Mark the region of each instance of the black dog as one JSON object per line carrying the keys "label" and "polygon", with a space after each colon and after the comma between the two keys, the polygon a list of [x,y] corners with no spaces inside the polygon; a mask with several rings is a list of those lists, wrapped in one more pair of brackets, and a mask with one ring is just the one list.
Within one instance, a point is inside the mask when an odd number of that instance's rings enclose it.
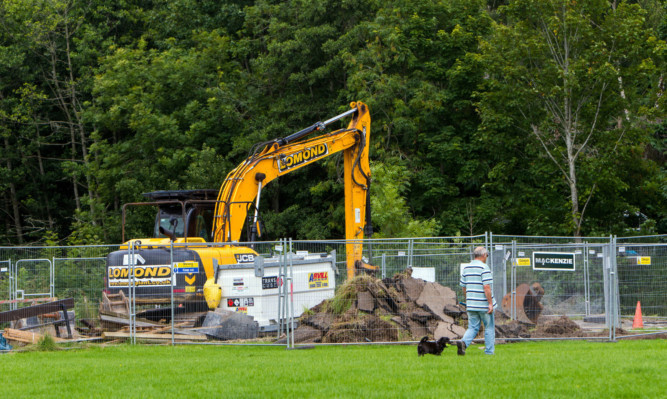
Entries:
{"label": "black dog", "polygon": [[418,356],[422,356],[425,354],[441,355],[444,348],[446,348],[448,343],[450,343],[450,339],[446,337],[442,337],[436,341],[428,341],[428,337],[424,336],[421,340],[418,345]]}

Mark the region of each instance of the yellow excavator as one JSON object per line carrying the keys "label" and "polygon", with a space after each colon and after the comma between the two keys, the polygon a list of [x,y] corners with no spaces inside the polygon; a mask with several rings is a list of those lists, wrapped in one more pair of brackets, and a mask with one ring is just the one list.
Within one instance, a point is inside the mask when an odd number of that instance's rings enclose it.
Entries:
{"label": "yellow excavator", "polygon": [[[288,136],[255,145],[250,156],[227,175],[216,197],[214,190],[162,191],[144,194],[153,202],[130,203],[123,206],[123,238],[127,206],[150,205],[158,207],[153,238],[132,239],[124,243],[119,250],[107,255],[106,285],[102,308],[113,311],[113,304],[122,302],[117,297],[127,298],[130,276],[134,282],[136,303],[167,303],[172,289],[181,307],[202,302],[202,295],[210,309],[218,308],[222,295],[220,285],[216,282],[219,265],[241,265],[255,262],[258,255],[251,247],[238,245],[250,212],[249,241],[254,242],[261,234],[258,211],[262,189],[274,179],[342,151],[344,160],[347,277],[352,278],[358,270],[369,271],[375,268],[362,261],[362,239],[372,234],[370,219],[370,172],[369,159],[370,117],[367,105],[361,102],[352,102],[348,111],[323,122],[318,122],[309,127]],[[347,128],[326,132],[326,126],[346,117],[352,117]],[[328,278],[326,272],[310,273],[310,280]],[[174,250],[168,251],[173,244]]]}

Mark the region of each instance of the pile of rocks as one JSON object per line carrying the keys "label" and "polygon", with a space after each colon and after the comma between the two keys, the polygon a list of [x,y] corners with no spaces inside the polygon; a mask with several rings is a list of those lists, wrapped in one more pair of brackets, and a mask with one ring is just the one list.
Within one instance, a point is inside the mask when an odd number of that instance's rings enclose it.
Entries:
{"label": "pile of rocks", "polygon": [[437,283],[412,278],[409,269],[404,272],[382,280],[367,276],[357,276],[339,288],[336,297],[323,302],[304,314],[300,319],[299,326],[294,332],[295,342],[302,343],[381,342],[410,341],[418,340],[425,336],[435,339],[446,336],[452,340],[461,338],[465,331],[458,321],[467,318],[465,308],[459,305],[454,291]]}

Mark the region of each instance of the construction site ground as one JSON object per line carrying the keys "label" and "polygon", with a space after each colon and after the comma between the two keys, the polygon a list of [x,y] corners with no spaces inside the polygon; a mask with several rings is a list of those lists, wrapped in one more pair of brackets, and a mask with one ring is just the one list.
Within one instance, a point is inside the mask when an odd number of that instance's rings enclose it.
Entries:
{"label": "construction site ground", "polygon": [[[389,278],[379,279],[368,276],[358,276],[340,287],[335,297],[325,301],[307,311],[297,320],[293,336],[295,344],[326,343],[415,342],[426,336],[432,339],[447,337],[453,341],[460,339],[467,328],[467,310],[460,304],[454,291],[437,283],[412,278],[409,270]],[[72,321],[73,338],[68,340],[63,337],[64,327],[60,325],[60,338],[55,338],[58,343],[89,341],[110,342],[123,342],[134,336],[143,342],[169,342],[174,328],[173,339],[179,342],[203,342],[207,341],[286,344],[286,336],[276,338],[277,332],[271,332],[220,339],[221,335],[211,334],[211,328],[199,325],[208,312],[179,314],[175,318],[173,327],[168,320],[154,321],[137,318],[134,334],[129,330],[129,318],[121,313],[115,314],[101,306],[99,320],[95,323],[79,321],[76,326]],[[499,343],[535,339],[606,339],[609,335],[604,315],[568,316],[541,313],[534,324],[512,320],[501,310],[496,310],[496,337]],[[643,319],[644,329],[633,329],[633,318],[623,318],[616,332],[616,339],[634,339],[667,338],[667,319],[647,317]],[[56,337],[55,326],[27,329],[24,318],[3,331],[4,337],[16,346],[36,343],[46,334]],[[481,331],[478,338],[484,338]]]}

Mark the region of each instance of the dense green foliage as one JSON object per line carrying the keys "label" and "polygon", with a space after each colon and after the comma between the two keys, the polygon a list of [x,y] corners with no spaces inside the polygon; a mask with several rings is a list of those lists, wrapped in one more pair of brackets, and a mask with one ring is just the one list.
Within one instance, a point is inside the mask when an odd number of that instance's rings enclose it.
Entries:
{"label": "dense green foliage", "polygon": [[[219,188],[226,173],[245,158],[254,143],[285,136],[348,109],[347,103],[358,100],[368,104],[372,115],[371,156],[375,180],[371,187],[374,228],[381,237],[479,234],[490,229],[498,234],[551,234],[566,235],[667,233],[667,200],[665,94],[667,3],[663,0],[622,1],[508,0],[349,1],[345,0],[205,0],[107,1],[95,0],[3,0],[0,9],[0,220],[4,227],[0,244],[46,243],[117,243],[120,239],[121,208],[124,203],[144,200],[141,193],[167,189]],[[342,238],[344,229],[342,157],[335,155],[268,185],[261,199],[266,238],[291,237],[298,239]],[[129,226],[129,235],[144,233]]]}
{"label": "dense green foliage", "polygon": [[471,346],[464,357],[456,356],[456,346],[446,348],[441,356],[417,357],[416,345],[378,346],[317,347],[309,350],[286,350],[282,347],[196,346],[124,346],[50,352],[11,353],[0,356],[0,371],[5,379],[0,389],[2,397],[51,397],[65,391],[69,398],[113,397],[165,398],[171,397],[298,398],[347,397],[388,398],[485,397],[512,398],[663,398],[664,392],[664,365],[667,360],[667,340],[645,340],[610,343],[581,341],[525,343],[497,345],[495,356],[484,355],[479,345]]}

